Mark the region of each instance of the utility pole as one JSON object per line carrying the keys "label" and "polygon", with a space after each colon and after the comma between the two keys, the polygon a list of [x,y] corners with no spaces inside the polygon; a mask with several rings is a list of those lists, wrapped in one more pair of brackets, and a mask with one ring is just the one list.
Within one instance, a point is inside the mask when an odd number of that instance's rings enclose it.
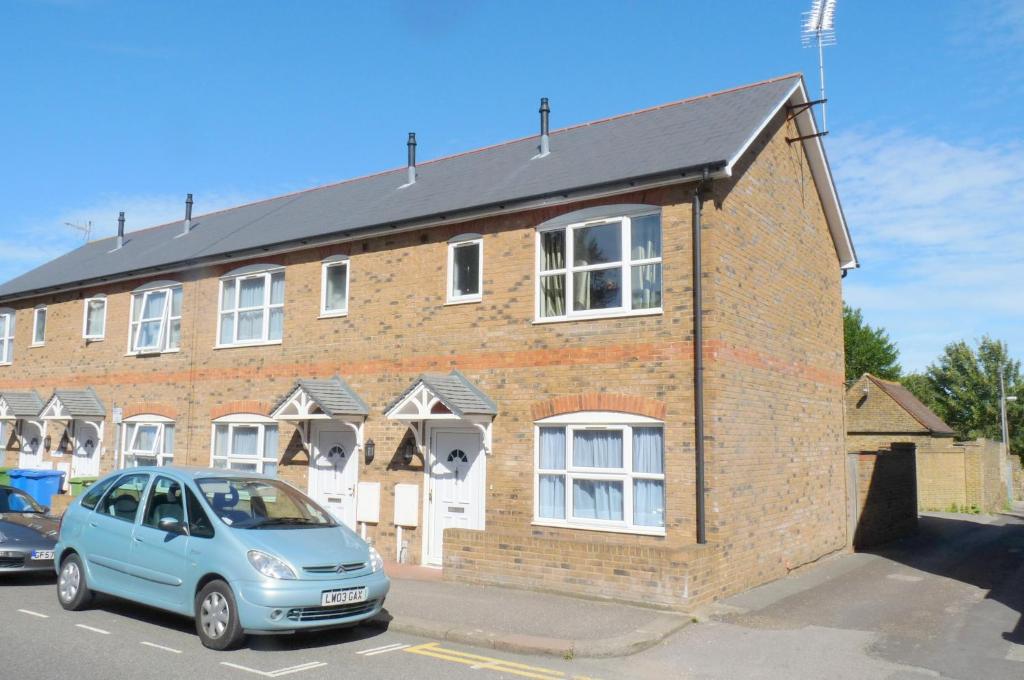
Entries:
{"label": "utility pole", "polygon": [[1013,402],[1017,400],[1016,396],[1007,397],[1005,393],[1005,366],[1000,373],[1000,406],[1001,428],[1004,456],[1010,455],[1007,411],[1007,402]]}

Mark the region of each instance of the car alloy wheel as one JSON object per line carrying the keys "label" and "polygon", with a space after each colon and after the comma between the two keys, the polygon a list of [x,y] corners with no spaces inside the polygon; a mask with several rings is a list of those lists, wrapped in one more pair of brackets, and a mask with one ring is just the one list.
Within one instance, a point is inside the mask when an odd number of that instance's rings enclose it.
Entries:
{"label": "car alloy wheel", "polygon": [[81,574],[77,562],[73,560],[66,560],[59,575],[58,588],[58,592],[62,602],[69,603],[73,601],[78,593],[81,583]]}
{"label": "car alloy wheel", "polygon": [[206,635],[213,640],[221,637],[229,624],[230,618],[230,611],[227,599],[218,592],[210,592],[202,603],[200,613],[200,622]]}

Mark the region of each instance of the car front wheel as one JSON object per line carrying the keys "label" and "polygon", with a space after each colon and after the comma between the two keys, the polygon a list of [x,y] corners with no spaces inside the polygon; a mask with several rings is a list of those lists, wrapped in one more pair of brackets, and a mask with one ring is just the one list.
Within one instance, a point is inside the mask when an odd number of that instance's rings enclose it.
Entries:
{"label": "car front wheel", "polygon": [[195,617],[197,633],[203,645],[208,648],[222,651],[236,648],[241,645],[245,637],[239,621],[235,599],[228,584],[220,580],[215,580],[206,585],[198,594],[195,601]]}
{"label": "car front wheel", "polygon": [[65,610],[76,611],[87,608],[92,601],[93,593],[87,586],[85,574],[80,557],[76,554],[71,554],[63,560],[58,578],[57,587],[58,601]]}

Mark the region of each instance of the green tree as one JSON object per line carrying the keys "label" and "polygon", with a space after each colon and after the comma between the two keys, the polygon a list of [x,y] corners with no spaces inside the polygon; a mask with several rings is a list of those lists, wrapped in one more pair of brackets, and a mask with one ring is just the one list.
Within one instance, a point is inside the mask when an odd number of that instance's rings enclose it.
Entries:
{"label": "green tree", "polygon": [[954,429],[959,437],[970,440],[979,437],[1001,440],[1000,402],[1000,372],[1004,374],[1007,396],[1017,396],[1017,401],[1008,403],[1007,410],[1011,452],[1024,452],[1024,382],[1021,375],[1021,363],[1010,358],[1006,343],[985,336],[979,342],[976,350],[963,340],[946,346],[942,355],[921,374],[913,374],[903,381],[904,385]]}
{"label": "green tree", "polygon": [[898,350],[882,327],[873,328],[864,321],[861,310],[844,304],[843,312],[844,318],[845,370],[847,381],[855,380],[867,371],[878,377],[889,380],[898,380],[901,374],[901,368],[898,362]]}

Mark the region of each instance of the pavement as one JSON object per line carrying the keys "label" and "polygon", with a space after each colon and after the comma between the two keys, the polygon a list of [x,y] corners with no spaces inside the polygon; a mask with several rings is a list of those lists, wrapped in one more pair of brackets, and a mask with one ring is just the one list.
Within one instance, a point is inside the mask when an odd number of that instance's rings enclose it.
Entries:
{"label": "pavement", "polygon": [[386,610],[375,623],[388,630],[508,652],[566,657],[609,657],[630,655],[651,647],[690,623],[693,618],[681,614],[596,600],[576,598],[541,592],[456,583],[442,580],[440,569],[390,564],[385,567],[392,579],[392,587],[386,602]]}

